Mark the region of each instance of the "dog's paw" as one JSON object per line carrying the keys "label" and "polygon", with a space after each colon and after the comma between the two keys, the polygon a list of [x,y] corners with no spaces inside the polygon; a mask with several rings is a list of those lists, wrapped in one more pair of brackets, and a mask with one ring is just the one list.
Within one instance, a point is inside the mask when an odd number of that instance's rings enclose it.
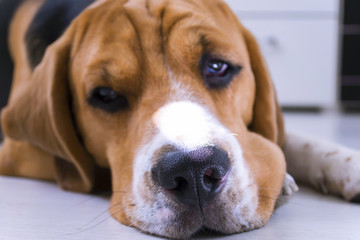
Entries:
{"label": "dog's paw", "polygon": [[284,147],[284,151],[287,163],[287,169],[292,176],[298,181],[312,186],[326,194],[330,194],[343,197],[345,200],[360,203],[360,151],[345,147],[339,144],[296,133],[287,133],[287,140]]}
{"label": "dog's paw", "polygon": [[281,194],[285,196],[289,196],[298,191],[299,189],[294,179],[290,174],[286,173],[286,174],[283,185],[282,189],[282,193]]}
{"label": "dog's paw", "polygon": [[322,156],[329,159],[323,163],[325,163],[321,168],[313,179],[313,184],[325,194],[334,194],[342,196],[345,200],[357,203],[360,203],[360,152],[350,149],[344,148],[338,151],[329,152]]}
{"label": "dog's paw", "polygon": [[286,173],[281,193],[278,198],[275,205],[275,208],[278,208],[283,205],[287,203],[290,199],[293,194],[299,190],[299,189],[294,179],[290,174]]}

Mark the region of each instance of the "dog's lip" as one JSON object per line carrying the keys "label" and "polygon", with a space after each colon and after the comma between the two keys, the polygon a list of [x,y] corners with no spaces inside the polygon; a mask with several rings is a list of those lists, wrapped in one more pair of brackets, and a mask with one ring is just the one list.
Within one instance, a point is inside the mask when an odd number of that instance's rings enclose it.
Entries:
{"label": "dog's lip", "polygon": [[201,237],[199,238],[216,237],[222,237],[226,235],[226,234],[203,225],[199,230],[195,232],[192,236]]}
{"label": "dog's lip", "polygon": [[[208,234],[219,236],[221,236],[227,232],[226,227],[228,223],[226,223],[227,220],[220,222],[216,220],[216,216],[225,216],[227,208],[218,208],[224,204],[224,194],[226,195],[228,191],[227,186],[228,180],[231,176],[231,170],[221,179],[221,189],[217,196],[203,206],[198,205],[190,206],[180,203],[177,199],[175,194],[171,190],[161,189],[160,190],[165,196],[164,201],[158,215],[160,219],[168,229],[173,229],[169,232],[173,232],[174,228],[187,232],[187,237],[208,236]],[[243,229],[239,232],[248,231],[248,229]]]}
{"label": "dog's lip", "polygon": [[210,217],[206,215],[208,214],[203,214],[202,210],[198,207],[188,207],[180,216],[177,212],[177,210],[172,207],[168,206],[169,207],[159,209],[159,215],[161,216],[162,220],[167,222],[168,226],[176,225],[176,228],[186,229],[189,235],[186,237],[203,236],[207,236],[211,233],[211,236],[221,236],[225,234],[225,233],[215,229],[210,226],[207,226],[206,221]]}
{"label": "dog's lip", "polygon": [[166,224],[178,226],[175,228],[179,228],[187,229],[188,233],[188,237],[200,235],[205,235],[208,233],[222,235],[223,233],[214,229],[213,229],[205,224],[205,219],[209,217],[204,216],[200,208],[193,206],[189,206],[183,211],[179,211],[183,213],[179,216],[178,209],[174,209],[174,207],[170,205],[158,209],[158,216],[164,221],[168,223]]}

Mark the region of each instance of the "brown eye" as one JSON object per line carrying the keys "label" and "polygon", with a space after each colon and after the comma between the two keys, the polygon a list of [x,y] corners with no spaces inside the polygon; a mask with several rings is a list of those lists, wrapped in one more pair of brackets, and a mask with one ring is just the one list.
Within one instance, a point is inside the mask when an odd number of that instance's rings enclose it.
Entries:
{"label": "brown eye", "polygon": [[241,68],[240,66],[235,66],[223,60],[214,58],[207,56],[203,56],[203,57],[200,63],[200,66],[204,82],[208,88],[225,88],[232,80],[234,76],[235,75],[240,72]]}
{"label": "brown eye", "polygon": [[94,89],[93,89],[90,94],[88,100],[89,104],[96,108],[99,108],[108,112],[113,113],[117,112],[117,111],[126,109],[130,106],[126,97],[118,93],[112,89],[108,87],[98,87]]}

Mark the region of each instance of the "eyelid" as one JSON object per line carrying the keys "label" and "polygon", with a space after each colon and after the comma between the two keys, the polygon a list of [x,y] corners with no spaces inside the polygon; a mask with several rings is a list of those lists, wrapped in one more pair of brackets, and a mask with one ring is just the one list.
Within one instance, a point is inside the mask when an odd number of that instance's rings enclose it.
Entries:
{"label": "eyelid", "polygon": [[[102,86],[98,86],[91,90],[87,99],[87,101],[92,107],[101,109],[105,111],[110,113],[114,113],[119,111],[121,110],[125,110],[130,107],[129,103],[128,98],[124,95],[115,91],[115,90],[109,87]],[[104,89],[108,91],[110,96],[110,101],[103,100],[108,96],[101,94],[100,95],[100,91]],[[112,95],[116,96],[112,99],[111,100],[111,95]]]}
{"label": "eyelid", "polygon": [[[202,78],[207,88],[212,89],[219,89],[226,88],[233,80],[235,75],[236,75],[241,71],[242,67],[242,66],[232,63],[232,62],[220,57],[212,55],[206,54],[204,54],[201,59],[200,61],[200,65],[199,65]],[[212,75],[207,75],[206,73],[208,65],[208,63],[213,61],[217,61],[227,65],[227,69],[226,72],[227,73],[222,76],[214,74]]]}
{"label": "eyelid", "polygon": [[203,63],[207,60],[208,62],[213,61],[220,61],[227,64],[235,69],[239,69],[243,68],[241,63],[240,63],[237,61],[233,60],[233,57],[227,57],[223,55],[218,54],[204,53],[202,57],[200,62]]}
{"label": "eyelid", "polygon": [[200,65],[202,69],[208,63],[212,61],[218,61],[224,63],[228,65],[229,71],[230,71],[235,75],[239,73],[243,68],[243,66],[239,64],[233,63],[232,62],[225,59],[209,55],[204,55],[201,60],[201,64]]}

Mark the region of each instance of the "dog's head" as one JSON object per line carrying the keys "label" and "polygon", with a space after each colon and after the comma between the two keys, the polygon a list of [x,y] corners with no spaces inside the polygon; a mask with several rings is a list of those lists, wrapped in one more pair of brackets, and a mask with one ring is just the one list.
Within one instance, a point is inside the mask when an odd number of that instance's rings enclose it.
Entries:
{"label": "dog's head", "polygon": [[134,226],[145,232],[175,238],[185,238],[204,228],[226,233],[240,232],[260,227],[268,221],[274,209],[275,202],[280,192],[285,173],[285,161],[280,147],[283,140],[283,125],[274,90],[264,62],[254,38],[240,23],[228,7],[220,0],[197,0],[158,1],[133,0],[129,1],[99,1],[82,13],[71,25],[61,38],[49,47],[41,63],[34,71],[32,79],[13,94],[10,104],[4,111],[2,119],[6,134],[13,138],[27,141],[62,159],[57,161],[58,181],[65,189],[89,192],[94,183],[93,164],[111,168],[113,192],[110,209],[113,216],[124,224]]}

